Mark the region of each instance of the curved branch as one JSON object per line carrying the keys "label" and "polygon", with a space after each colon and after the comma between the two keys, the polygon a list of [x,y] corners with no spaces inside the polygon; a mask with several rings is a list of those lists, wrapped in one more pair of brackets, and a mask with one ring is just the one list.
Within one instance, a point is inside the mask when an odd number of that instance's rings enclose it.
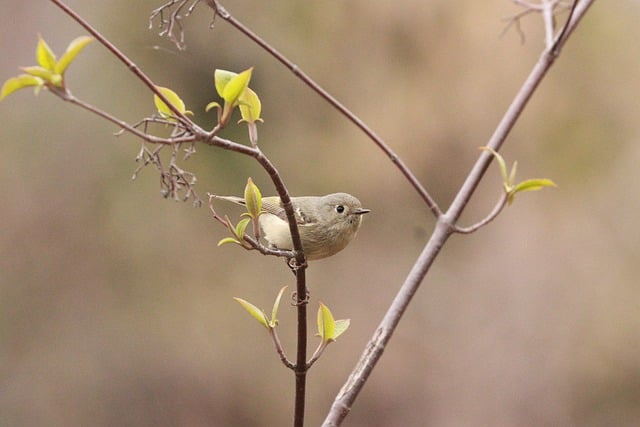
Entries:
{"label": "curved branch", "polygon": [[152,143],[166,145],[173,145],[192,142],[196,141],[197,136],[192,134],[182,137],[176,137],[164,138],[155,136],[139,130],[133,126],[119,119],[111,114],[81,100],[67,91],[57,90],[51,90],[49,91],[64,100],[80,107],[103,118],[108,121],[146,141]]}
{"label": "curved branch", "polygon": [[60,0],[50,0],[90,33],[92,36],[102,44],[122,62],[126,65],[128,69],[132,72],[155,94],[166,104],[177,117],[187,123],[191,123],[193,127],[193,133],[197,133],[204,132],[173,105],[155,85],[149,77],[141,71],[139,67],[114,45],[79,15]]}
{"label": "curved branch", "polygon": [[396,166],[419,194],[437,219],[442,213],[438,205],[411,170],[397,154],[368,126],[354,113],[346,107],[305,73],[295,64],[238,20],[233,17],[220,3],[218,0],[207,0],[207,4],[213,8],[216,14],[229,23],[242,33],[261,47],[286,67],[310,88],[336,109],[371,139],[387,156]]}
{"label": "curved branch", "polygon": [[452,226],[453,231],[460,234],[468,234],[472,233],[476,231],[480,228],[486,225],[495,219],[503,209],[506,205],[508,199],[508,195],[505,191],[498,202],[494,207],[490,214],[480,221],[468,227],[460,227],[456,225]]}

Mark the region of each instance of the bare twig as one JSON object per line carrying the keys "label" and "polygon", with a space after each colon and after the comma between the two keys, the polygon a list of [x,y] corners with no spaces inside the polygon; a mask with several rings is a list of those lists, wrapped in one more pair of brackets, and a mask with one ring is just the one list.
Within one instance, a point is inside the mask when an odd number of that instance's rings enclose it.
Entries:
{"label": "bare twig", "polygon": [[488,224],[496,218],[506,205],[508,199],[508,195],[505,191],[497,203],[492,210],[489,215],[480,221],[468,227],[460,227],[456,225],[452,226],[454,232],[461,234],[468,234],[472,233],[476,231],[480,228]]}
{"label": "bare twig", "polygon": [[77,98],[68,91],[58,88],[50,88],[50,92],[64,100],[78,106],[111,122],[118,126],[120,128],[150,143],[167,145],[180,144],[180,143],[194,141],[196,137],[195,135],[191,135],[176,137],[164,138],[155,136],[138,130],[135,125],[133,126],[100,109]]}
{"label": "bare twig", "polygon": [[520,36],[522,42],[524,42],[524,34],[521,28],[520,23],[521,19],[532,13],[540,13],[543,18],[545,34],[545,46],[550,50],[554,42],[555,37],[556,17],[559,13],[565,10],[569,10],[574,7],[577,2],[570,2],[559,0],[541,0],[537,3],[529,0],[512,0],[515,4],[524,8],[524,10],[516,14],[508,19],[508,23],[502,33],[503,35],[511,26],[515,26],[517,31]]}
{"label": "bare twig", "polygon": [[312,356],[307,363],[307,369],[311,368],[311,367],[320,357],[324,351],[328,346],[329,343],[323,340],[321,340],[318,346],[314,352]]}
{"label": "bare twig", "polygon": [[[153,28],[153,23],[154,19],[158,18],[160,31],[159,36],[163,37],[166,36],[175,44],[178,49],[183,50],[186,48],[184,30],[179,20],[189,16],[194,11],[195,7],[201,0],[194,0],[185,13],[181,13],[183,9],[190,0],[169,0],[168,2],[152,11],[149,20],[149,29]],[[169,18],[166,20],[164,14],[173,9],[169,14]],[[176,26],[178,30],[178,35],[176,38],[175,30]]]}
{"label": "bare twig", "polygon": [[273,328],[269,328],[270,337],[271,336],[275,346],[277,352],[282,362],[287,368],[294,370],[296,365],[287,358],[278,336],[275,328],[271,327]]}

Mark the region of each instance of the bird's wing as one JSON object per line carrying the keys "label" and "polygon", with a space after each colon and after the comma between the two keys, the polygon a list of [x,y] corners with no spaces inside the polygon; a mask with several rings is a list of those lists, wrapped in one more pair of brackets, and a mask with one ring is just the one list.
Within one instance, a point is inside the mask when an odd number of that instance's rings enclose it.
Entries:
{"label": "bird's wing", "polygon": [[[286,215],[285,211],[281,204],[280,199],[274,198],[263,198],[263,210],[268,213],[276,216],[284,221],[288,221]],[[294,212],[296,219],[298,225],[303,226],[315,223],[317,220],[315,217],[311,216],[307,213],[302,212],[299,207],[294,204]]]}
{"label": "bird's wing", "polygon": [[272,199],[273,198],[263,198],[263,204],[262,206],[263,210],[270,214],[274,215],[285,221],[287,220],[285,211],[281,205],[280,200],[276,198]]}

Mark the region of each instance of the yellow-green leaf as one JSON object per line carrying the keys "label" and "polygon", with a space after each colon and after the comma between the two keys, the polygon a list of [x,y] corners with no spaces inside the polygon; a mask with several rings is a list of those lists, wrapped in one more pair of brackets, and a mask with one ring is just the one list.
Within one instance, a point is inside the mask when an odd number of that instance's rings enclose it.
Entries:
{"label": "yellow-green leaf", "polygon": [[501,174],[503,178],[503,181],[505,185],[509,185],[508,178],[507,169],[505,161],[503,157],[497,152],[491,148],[489,147],[484,146],[479,148],[483,150],[490,152],[496,159],[498,163]]}
{"label": "yellow-green leaf", "polygon": [[515,193],[519,192],[532,191],[536,191],[541,189],[545,187],[556,187],[556,184],[552,180],[548,179],[531,179],[520,182],[514,188],[513,192]]}
{"label": "yellow-green leaf", "polygon": [[28,74],[32,76],[38,77],[48,82],[52,82],[55,73],[50,70],[44,68],[39,66],[31,66],[27,67],[22,67],[21,69]]}
{"label": "yellow-green leaf", "polygon": [[516,185],[512,190],[508,192],[507,202],[509,206],[513,203],[516,193],[521,192],[532,191],[536,191],[541,189],[545,187],[556,187],[556,184],[552,180],[548,179],[530,179],[521,182]]}
{"label": "yellow-green leaf", "polygon": [[56,64],[56,56],[45,41],[40,35],[39,40],[37,45],[36,54],[37,63],[42,67],[49,70],[54,71]]}
{"label": "yellow-green leaf", "polygon": [[245,230],[250,220],[249,218],[242,218],[238,223],[235,228],[235,233],[237,238],[239,239],[243,239],[244,237]]}
{"label": "yellow-green leaf", "polygon": [[253,182],[251,178],[248,178],[247,184],[244,191],[244,197],[247,210],[250,216],[256,221],[262,210],[262,197],[259,189]]}
{"label": "yellow-green leaf", "polygon": [[0,94],[0,101],[9,95],[17,90],[27,87],[31,87],[35,86],[38,87],[43,86],[45,82],[41,78],[26,74],[8,79],[3,85]]}
{"label": "yellow-green leaf", "polygon": [[222,97],[225,101],[225,102],[235,106],[240,96],[243,92],[248,86],[251,76],[253,68],[250,68],[237,75],[227,82],[222,91]]}
{"label": "yellow-green leaf", "polygon": [[214,82],[216,90],[219,96],[223,98],[223,92],[225,87],[229,81],[237,75],[237,73],[225,70],[216,69],[214,72]]}
{"label": "yellow-green leaf", "polygon": [[269,323],[271,327],[275,327],[278,321],[277,318],[277,314],[281,298],[284,292],[287,288],[287,286],[284,286],[279,292],[272,309],[272,317],[270,322]]}
{"label": "yellow-green leaf", "polygon": [[335,336],[335,322],[332,314],[328,307],[321,303],[320,304],[317,317],[318,329],[318,333],[323,341],[325,342],[333,340]]}
{"label": "yellow-green leaf", "polygon": [[335,328],[333,340],[337,339],[340,335],[346,331],[350,325],[350,319],[342,319],[340,320],[336,320],[335,323]]}
{"label": "yellow-green leaf", "polygon": [[262,310],[247,301],[240,298],[234,297],[234,299],[242,305],[242,307],[246,309],[258,322],[264,326],[269,329],[270,328],[268,320],[266,316]]}
{"label": "yellow-green leaf", "polygon": [[[176,93],[170,89],[163,87],[158,87],[158,89],[176,109],[183,114],[187,111],[184,103],[180,97]],[[173,111],[169,107],[160,97],[154,94],[154,102],[157,109],[161,116],[167,118],[173,117],[174,115]]]}
{"label": "yellow-green leaf", "polygon": [[515,179],[517,171],[517,165],[518,165],[517,161],[514,161],[508,180],[508,185],[511,187],[515,181]]}
{"label": "yellow-green leaf", "polygon": [[242,118],[242,120],[251,123],[263,120],[260,118],[261,110],[261,102],[257,94],[251,89],[247,88],[241,95],[239,99],[239,106]]}
{"label": "yellow-green leaf", "polygon": [[212,102],[208,103],[205,109],[205,112],[209,112],[211,109],[216,108],[221,108],[220,104],[217,102]]}
{"label": "yellow-green leaf", "polygon": [[232,237],[227,237],[222,239],[217,243],[217,246],[221,246],[221,245],[229,243],[233,243],[241,245],[243,244],[237,239]]}
{"label": "yellow-green leaf", "polygon": [[94,40],[93,38],[88,36],[81,36],[76,38],[70,43],[65,52],[60,59],[55,65],[55,72],[62,75],[70,64],[81,51],[85,48],[87,44]]}

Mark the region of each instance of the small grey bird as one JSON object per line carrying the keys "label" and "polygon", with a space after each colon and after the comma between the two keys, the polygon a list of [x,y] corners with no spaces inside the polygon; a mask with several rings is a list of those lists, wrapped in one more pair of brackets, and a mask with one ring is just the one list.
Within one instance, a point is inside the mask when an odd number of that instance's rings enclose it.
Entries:
{"label": "small grey bird", "polygon": [[[354,239],[362,222],[362,215],[368,213],[369,209],[362,208],[361,202],[355,197],[346,193],[335,193],[323,196],[315,196],[291,197],[303,248],[307,259],[314,260],[325,258],[333,255],[345,248]],[[260,216],[259,221],[264,237],[271,246],[279,249],[292,250],[293,246],[286,214],[279,197],[262,197],[263,212]],[[217,196],[215,197],[241,205],[246,205],[243,198],[232,196]]]}

